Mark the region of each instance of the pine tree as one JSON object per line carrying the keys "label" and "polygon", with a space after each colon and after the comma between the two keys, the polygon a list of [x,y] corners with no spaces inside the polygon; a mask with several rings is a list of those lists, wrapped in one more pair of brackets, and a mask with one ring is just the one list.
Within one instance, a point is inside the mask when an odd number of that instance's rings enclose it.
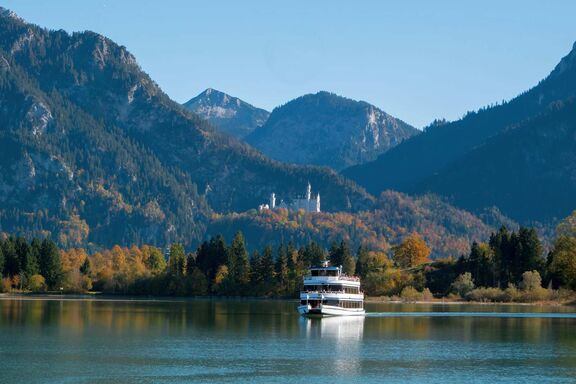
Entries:
{"label": "pine tree", "polygon": [[250,279],[250,269],[248,255],[243,234],[239,230],[236,234],[228,250],[228,268],[229,272],[228,276],[234,290],[246,288],[248,286]]}
{"label": "pine tree", "polygon": [[274,280],[274,265],[273,252],[272,247],[269,245],[265,247],[263,252],[260,266],[260,270],[259,272],[262,277],[263,281],[265,285],[266,294],[270,293]]}
{"label": "pine tree", "polygon": [[369,271],[369,254],[367,248],[362,245],[360,245],[357,252],[356,265],[356,273],[360,278],[364,279]]}
{"label": "pine tree", "polygon": [[4,241],[3,246],[3,250],[5,261],[4,270],[5,276],[11,277],[20,274],[21,270],[20,262],[15,246],[15,242],[14,238],[10,237]]}
{"label": "pine tree", "polygon": [[275,266],[275,271],[278,288],[278,293],[284,293],[286,292],[289,273],[287,251],[282,243],[278,248],[276,261]]}
{"label": "pine tree", "polygon": [[62,281],[63,275],[60,253],[59,249],[54,242],[48,239],[44,239],[41,245],[39,263],[40,273],[45,279],[46,284],[50,290],[51,289],[59,288]]}
{"label": "pine tree", "polygon": [[543,256],[543,248],[536,231],[534,228],[529,228],[521,227],[519,231],[519,239],[522,251],[522,259],[520,265],[521,273],[528,271],[537,271],[543,275],[545,262]]}

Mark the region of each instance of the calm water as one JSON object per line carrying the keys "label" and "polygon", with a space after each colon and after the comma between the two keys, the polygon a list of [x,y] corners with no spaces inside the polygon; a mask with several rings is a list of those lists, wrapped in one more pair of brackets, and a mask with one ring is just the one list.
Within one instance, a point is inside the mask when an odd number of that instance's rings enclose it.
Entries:
{"label": "calm water", "polygon": [[367,309],[371,314],[365,318],[335,318],[309,320],[298,317],[295,311],[296,302],[260,301],[222,301],[200,300],[177,302],[38,300],[0,300],[0,383],[180,383],[184,382],[323,383],[576,383],[576,314],[572,308],[511,306],[367,304]]}

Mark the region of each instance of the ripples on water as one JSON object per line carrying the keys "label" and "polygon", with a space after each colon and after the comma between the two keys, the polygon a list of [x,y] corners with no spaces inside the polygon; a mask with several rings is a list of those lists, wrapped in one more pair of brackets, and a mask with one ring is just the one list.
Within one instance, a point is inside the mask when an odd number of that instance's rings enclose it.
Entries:
{"label": "ripples on water", "polygon": [[296,302],[276,301],[244,301],[206,300],[146,302],[142,301],[0,300],[0,382],[24,383],[178,383],[182,382],[323,383],[576,383],[576,313],[570,307],[455,305],[367,304],[367,317],[349,318],[303,319],[295,313]]}

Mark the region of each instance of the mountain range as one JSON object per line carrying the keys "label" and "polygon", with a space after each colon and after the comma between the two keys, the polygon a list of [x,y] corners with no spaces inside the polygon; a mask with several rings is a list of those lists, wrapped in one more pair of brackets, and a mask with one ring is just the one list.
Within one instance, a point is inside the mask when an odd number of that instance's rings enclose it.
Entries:
{"label": "mountain range", "polygon": [[202,93],[183,104],[185,108],[193,112],[202,118],[207,120],[222,131],[227,133],[237,138],[242,139],[259,127],[263,125],[269,117],[270,113],[264,109],[258,108],[237,98],[211,88],[208,88]]}
{"label": "mountain range", "polygon": [[8,232],[48,234],[66,244],[93,243],[101,245],[149,242],[157,245],[177,240],[188,244],[200,238],[212,212],[243,211],[266,201],[273,190],[293,195],[300,193],[309,181],[320,191],[324,210],[353,210],[368,208],[374,200],[364,190],[327,168],[286,165],[267,158],[247,145],[217,131],[207,122],[168,98],[151,78],[141,70],[136,60],[126,49],[103,36],[92,32],[72,33],[46,30],[26,22],[9,10],[0,9],[0,136],[1,155],[0,204],[1,231]]}
{"label": "mountain range", "polygon": [[342,173],[365,187],[370,193],[377,194],[384,190],[393,189],[413,193],[435,192],[446,196],[459,206],[473,211],[481,207],[496,206],[505,214],[524,222],[536,220],[546,222],[567,216],[576,205],[572,196],[576,186],[573,161],[576,152],[575,137],[571,134],[576,122],[571,112],[575,106],[572,100],[576,95],[576,44],[570,53],[564,57],[551,73],[536,86],[508,102],[469,113],[459,121],[430,126],[424,132],[405,141],[371,162],[348,168]]}
{"label": "mountain range", "polygon": [[[548,77],[531,90],[506,103],[471,113],[456,122],[438,122],[421,132],[369,104],[323,92],[302,96],[268,113],[211,88],[183,106],[171,100],[141,68],[126,48],[95,32],[71,33],[47,30],[28,23],[6,9],[0,8],[0,233],[49,236],[64,246],[105,246],[149,243],[162,246],[177,241],[190,247],[219,230],[232,234],[236,229],[259,230],[269,241],[317,241],[326,246],[338,236],[352,240],[356,246],[365,238],[382,250],[413,231],[420,232],[433,247],[434,256],[459,256],[471,241],[481,241],[501,223],[516,224],[505,215],[521,222],[551,222],[574,209],[572,197],[576,191],[576,106],[576,48],[566,56]],[[309,181],[322,198],[323,215],[255,211],[274,192],[287,196],[301,195]],[[253,234],[251,242],[263,241]],[[399,189],[407,195],[388,190]]]}

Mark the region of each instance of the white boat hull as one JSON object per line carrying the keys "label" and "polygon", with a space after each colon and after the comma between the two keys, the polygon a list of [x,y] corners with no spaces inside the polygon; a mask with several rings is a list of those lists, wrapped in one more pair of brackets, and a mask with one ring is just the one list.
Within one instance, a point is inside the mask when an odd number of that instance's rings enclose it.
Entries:
{"label": "white boat hull", "polygon": [[311,317],[317,317],[340,316],[365,316],[365,310],[361,308],[344,308],[336,306],[324,305],[320,305],[313,308],[309,305],[301,305],[298,307],[298,311],[302,316]]}

